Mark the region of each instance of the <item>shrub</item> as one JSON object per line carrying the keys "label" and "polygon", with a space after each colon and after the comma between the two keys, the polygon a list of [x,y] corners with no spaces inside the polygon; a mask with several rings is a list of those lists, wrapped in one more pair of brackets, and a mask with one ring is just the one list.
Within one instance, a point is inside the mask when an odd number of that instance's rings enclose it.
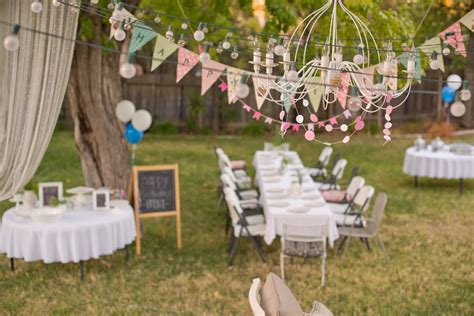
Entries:
{"label": "shrub", "polygon": [[241,130],[241,132],[243,135],[254,136],[260,136],[264,134],[266,130],[265,129],[265,125],[261,123],[255,122],[251,122]]}
{"label": "shrub", "polygon": [[151,128],[150,132],[154,134],[167,135],[171,135],[179,133],[177,128],[173,123],[169,122],[163,122],[165,123],[156,124]]}

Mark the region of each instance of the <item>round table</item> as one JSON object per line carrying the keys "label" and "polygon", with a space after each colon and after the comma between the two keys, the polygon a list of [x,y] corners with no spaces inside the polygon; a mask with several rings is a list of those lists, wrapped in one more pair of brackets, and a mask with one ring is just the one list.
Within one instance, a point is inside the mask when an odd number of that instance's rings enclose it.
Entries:
{"label": "round table", "polygon": [[414,146],[407,149],[404,161],[403,170],[404,173],[415,177],[415,187],[418,183],[418,177],[424,177],[442,179],[459,179],[461,194],[463,191],[463,179],[474,178],[474,155],[461,155],[449,152],[449,147],[447,146],[442,150],[434,153],[429,145],[428,149],[418,151]]}
{"label": "round table", "polygon": [[54,222],[50,223],[35,222],[30,219],[18,217],[14,212],[14,208],[10,209],[4,213],[0,230],[0,253],[5,253],[11,260],[13,270],[13,259],[23,259],[28,262],[41,260],[45,263],[59,262],[64,263],[81,263],[81,276],[83,276],[83,269],[82,262],[91,259],[96,259],[104,255],[109,255],[119,249],[123,249],[135,240],[136,233],[133,209],[126,202],[116,203],[115,207],[107,211],[94,211],[90,208],[76,208],[65,212],[61,218]]}

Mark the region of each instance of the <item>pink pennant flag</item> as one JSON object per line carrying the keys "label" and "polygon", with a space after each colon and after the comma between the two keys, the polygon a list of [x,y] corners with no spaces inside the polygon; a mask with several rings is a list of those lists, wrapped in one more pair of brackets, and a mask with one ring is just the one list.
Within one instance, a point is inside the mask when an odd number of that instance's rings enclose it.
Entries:
{"label": "pink pennant flag", "polygon": [[265,119],[265,124],[272,124],[273,120],[272,118],[268,117]]}
{"label": "pink pennant flag", "polygon": [[199,59],[198,55],[187,49],[180,47],[178,52],[178,56],[177,75],[176,74],[177,79],[176,81],[177,83],[182,80],[184,76],[188,73],[199,63]]}
{"label": "pink pennant flag", "polygon": [[298,132],[299,130],[299,125],[298,124],[294,124],[292,125],[292,129],[294,132]]}
{"label": "pink pennant flag", "polygon": [[[440,37],[448,42],[450,46],[454,47],[459,53],[465,57],[467,57],[467,55],[461,30],[461,22],[457,22],[452,25],[439,34]],[[451,35],[448,33],[452,33]]]}
{"label": "pink pennant flag", "polygon": [[317,123],[319,129],[320,128],[321,128],[325,126],[325,123],[322,121],[321,121]]}
{"label": "pink pennant flag", "polygon": [[352,115],[350,111],[349,110],[345,110],[343,113],[344,117],[347,119],[349,119]]}
{"label": "pink pennant flag", "polygon": [[226,69],[226,65],[224,65],[215,61],[211,60],[202,64],[202,74],[201,95],[204,95],[210,88],[218,79],[224,71]]}
{"label": "pink pennant flag", "polygon": [[344,110],[346,108],[347,96],[349,88],[350,74],[348,73],[342,73],[341,76],[341,87],[338,89],[336,94],[341,106]]}
{"label": "pink pennant flag", "polygon": [[285,130],[286,130],[292,125],[288,122],[286,122],[282,124],[282,128]]}
{"label": "pink pennant flag", "polygon": [[251,111],[251,107],[249,105],[245,104],[244,103],[243,108],[245,111],[250,112]]}
{"label": "pink pennant flag", "polygon": [[329,119],[329,123],[332,125],[338,125],[338,122],[336,117],[333,117]]}
{"label": "pink pennant flag", "polygon": [[258,121],[260,119],[261,115],[261,113],[257,111],[255,111],[252,118]]}
{"label": "pink pennant flag", "polygon": [[220,83],[218,87],[220,88],[221,92],[223,92],[227,91],[228,87],[227,83],[223,81],[223,82]]}

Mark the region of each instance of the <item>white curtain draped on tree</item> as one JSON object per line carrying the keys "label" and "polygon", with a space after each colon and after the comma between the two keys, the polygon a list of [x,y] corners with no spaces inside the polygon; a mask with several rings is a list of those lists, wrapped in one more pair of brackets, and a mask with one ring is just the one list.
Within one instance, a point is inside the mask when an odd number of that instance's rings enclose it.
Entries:
{"label": "white curtain draped on tree", "polygon": [[18,36],[20,41],[20,48],[14,52],[8,52],[0,45],[0,201],[10,197],[24,186],[34,175],[46,151],[55,127],[66,91],[74,48],[74,42],[30,31],[35,30],[69,39],[75,39],[77,26],[78,13],[71,12],[70,8],[64,5],[55,8],[50,1],[42,1],[43,11],[37,15],[30,10],[31,1],[23,0],[0,0],[0,42],[12,31],[12,24],[17,24],[21,26]]}

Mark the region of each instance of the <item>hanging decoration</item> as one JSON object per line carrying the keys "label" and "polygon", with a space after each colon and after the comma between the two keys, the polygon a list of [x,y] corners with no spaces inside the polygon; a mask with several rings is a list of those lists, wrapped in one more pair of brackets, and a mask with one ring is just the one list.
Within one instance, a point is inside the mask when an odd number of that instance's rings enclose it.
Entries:
{"label": "hanging decoration", "polygon": [[202,81],[201,86],[201,95],[204,95],[211,87],[220,77],[225,70],[227,66],[225,65],[212,60],[211,60],[204,62],[202,65],[202,72],[201,77]]}
{"label": "hanging decoration", "polygon": [[460,22],[472,32],[474,32],[474,9],[460,19]]}
{"label": "hanging decoration", "polygon": [[244,70],[236,68],[231,67],[227,67],[227,84],[228,100],[228,104],[236,103],[237,99],[237,85],[241,82],[243,74],[246,73]]}
{"label": "hanging decoration", "polygon": [[467,57],[467,55],[462,34],[461,27],[461,22],[457,22],[452,25],[439,34],[440,37],[447,43],[452,47],[455,49],[455,53],[457,54],[461,54],[462,56]]}
{"label": "hanging decoration", "polygon": [[445,70],[444,61],[442,51],[442,45],[441,40],[439,36],[436,36],[432,38],[425,41],[425,42],[418,48],[430,58],[430,65],[431,69],[435,70],[440,69],[443,73]]}
{"label": "hanging decoration", "polygon": [[184,77],[184,76],[192,70],[199,62],[199,56],[193,52],[189,50],[182,47],[179,47],[178,54],[178,59],[176,79],[176,83],[180,82]]}
{"label": "hanging decoration", "polygon": [[152,40],[158,35],[153,29],[146,25],[140,22],[136,22],[135,25],[132,35],[131,42],[129,48],[129,53],[133,53],[139,50],[145,45]]}
{"label": "hanging decoration", "polygon": [[151,67],[151,71],[153,71],[159,67],[162,63],[178,49],[177,45],[171,42],[161,35],[157,33],[157,36],[154,48],[153,54],[153,58]]}

